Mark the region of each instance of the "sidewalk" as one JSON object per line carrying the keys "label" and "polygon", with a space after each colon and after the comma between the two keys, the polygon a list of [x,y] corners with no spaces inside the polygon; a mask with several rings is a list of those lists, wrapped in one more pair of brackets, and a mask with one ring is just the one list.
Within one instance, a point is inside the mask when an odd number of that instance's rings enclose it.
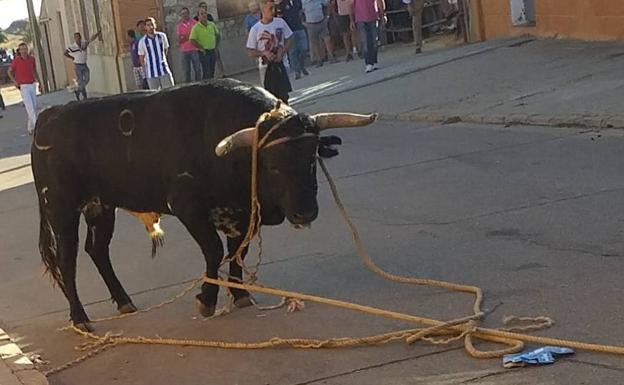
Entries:
{"label": "sidewalk", "polygon": [[[342,84],[338,89],[320,92],[310,88],[299,91],[297,101],[306,107],[314,110],[329,109],[352,109],[356,107],[361,111],[382,111],[382,117],[394,120],[433,122],[460,122],[513,125],[535,125],[561,127],[612,128],[624,128],[624,81],[621,75],[624,64],[624,43],[586,42],[550,39],[538,40],[528,37],[487,42],[420,56],[408,62],[380,69],[375,75],[379,77],[366,84],[359,79],[351,80],[351,85]],[[341,92],[350,91],[349,98],[342,97]],[[395,95],[405,95],[398,101]],[[320,96],[326,96],[320,101],[316,100]]]}
{"label": "sidewalk", "polygon": [[21,350],[1,328],[0,331],[0,385],[47,385],[48,382],[45,376],[35,369],[33,362],[29,358],[23,354]]}

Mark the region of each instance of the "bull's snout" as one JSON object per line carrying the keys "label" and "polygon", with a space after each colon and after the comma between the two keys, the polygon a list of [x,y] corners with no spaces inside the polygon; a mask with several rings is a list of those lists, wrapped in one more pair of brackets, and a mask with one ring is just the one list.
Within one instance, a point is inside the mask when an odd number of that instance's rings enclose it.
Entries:
{"label": "bull's snout", "polygon": [[299,212],[293,213],[292,217],[290,218],[289,218],[292,223],[296,225],[303,225],[308,224],[315,220],[317,217],[318,213],[318,209],[315,209],[310,211],[304,212]]}

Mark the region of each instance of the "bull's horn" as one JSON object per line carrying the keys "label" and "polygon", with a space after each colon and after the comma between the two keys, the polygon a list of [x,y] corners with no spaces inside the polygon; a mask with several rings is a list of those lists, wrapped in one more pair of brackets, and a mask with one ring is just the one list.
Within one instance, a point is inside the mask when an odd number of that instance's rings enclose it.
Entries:
{"label": "bull's horn", "polygon": [[368,125],[376,121],[378,114],[370,114],[366,115],[350,113],[321,113],[312,116],[319,130],[323,130],[342,127],[356,127]]}
{"label": "bull's horn", "polygon": [[215,149],[215,152],[218,157],[222,157],[226,155],[234,149],[244,147],[251,147],[253,142],[255,127],[243,129],[221,140]]}

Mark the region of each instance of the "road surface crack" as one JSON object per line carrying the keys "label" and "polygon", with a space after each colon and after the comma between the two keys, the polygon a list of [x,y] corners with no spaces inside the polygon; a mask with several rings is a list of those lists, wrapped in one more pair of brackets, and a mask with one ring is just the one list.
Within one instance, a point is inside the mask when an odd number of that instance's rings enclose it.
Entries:
{"label": "road surface crack", "polygon": [[308,385],[328,380],[342,377],[365,371],[380,368],[387,366],[414,360],[421,358],[433,356],[453,351],[460,350],[464,348],[463,346],[458,346],[456,347],[448,348],[432,352],[417,355],[376,364],[366,366],[335,374],[321,377],[293,384],[291,385]]}

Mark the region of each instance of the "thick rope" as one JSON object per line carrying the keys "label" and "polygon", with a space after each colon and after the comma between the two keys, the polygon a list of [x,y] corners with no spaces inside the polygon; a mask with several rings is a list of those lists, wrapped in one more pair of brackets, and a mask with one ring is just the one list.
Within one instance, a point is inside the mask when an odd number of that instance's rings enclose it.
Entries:
{"label": "thick rope", "polygon": [[[68,328],[92,342],[78,346],[77,350],[93,349],[75,360],[44,373],[48,376],[70,368],[114,346],[125,344],[138,344],[188,346],[229,349],[259,349],[285,347],[304,349],[341,348],[384,344],[400,340],[410,343],[422,340],[438,345],[464,339],[465,350],[472,356],[478,358],[493,358],[522,350],[525,342],[547,345],[555,345],[596,352],[624,355],[624,347],[586,343],[576,341],[522,334],[517,332],[540,330],[551,326],[553,322],[549,317],[508,317],[503,323],[521,324],[520,326],[498,329],[480,328],[477,323],[484,315],[481,306],[483,299],[482,290],[477,287],[436,280],[399,276],[387,272],[376,265],[366,250],[357,230],[339,196],[336,186],[323,161],[319,158],[319,163],[327,179],[337,207],[352,236],[358,254],[368,269],[384,279],[405,284],[431,286],[474,295],[473,314],[447,322],[358,304],[339,300],[245,283],[236,282],[204,276],[171,299],[138,312],[145,313],[172,303],[186,295],[200,282],[277,296],[283,298],[281,305],[287,301],[308,301],[427,326],[423,328],[409,329],[363,337],[353,337],[322,339],[292,338],[275,338],[258,342],[233,342],[185,339],[130,337],[108,333],[104,336],[84,331],[72,325]],[[253,284],[256,280],[257,266],[252,273],[246,268],[242,258],[242,252],[250,243],[259,228],[260,204],[257,197],[258,150],[266,143],[268,137],[280,124],[274,125],[260,141],[258,137],[258,128],[261,123],[277,113],[279,104],[274,111],[264,114],[257,122],[251,154],[251,211],[248,230],[239,248],[231,259],[226,259],[223,263],[235,260],[247,274],[251,273]],[[476,349],[473,342],[475,338],[483,341],[506,345],[501,350],[481,351]],[[93,322],[99,322],[125,318],[137,313],[102,318]]]}

